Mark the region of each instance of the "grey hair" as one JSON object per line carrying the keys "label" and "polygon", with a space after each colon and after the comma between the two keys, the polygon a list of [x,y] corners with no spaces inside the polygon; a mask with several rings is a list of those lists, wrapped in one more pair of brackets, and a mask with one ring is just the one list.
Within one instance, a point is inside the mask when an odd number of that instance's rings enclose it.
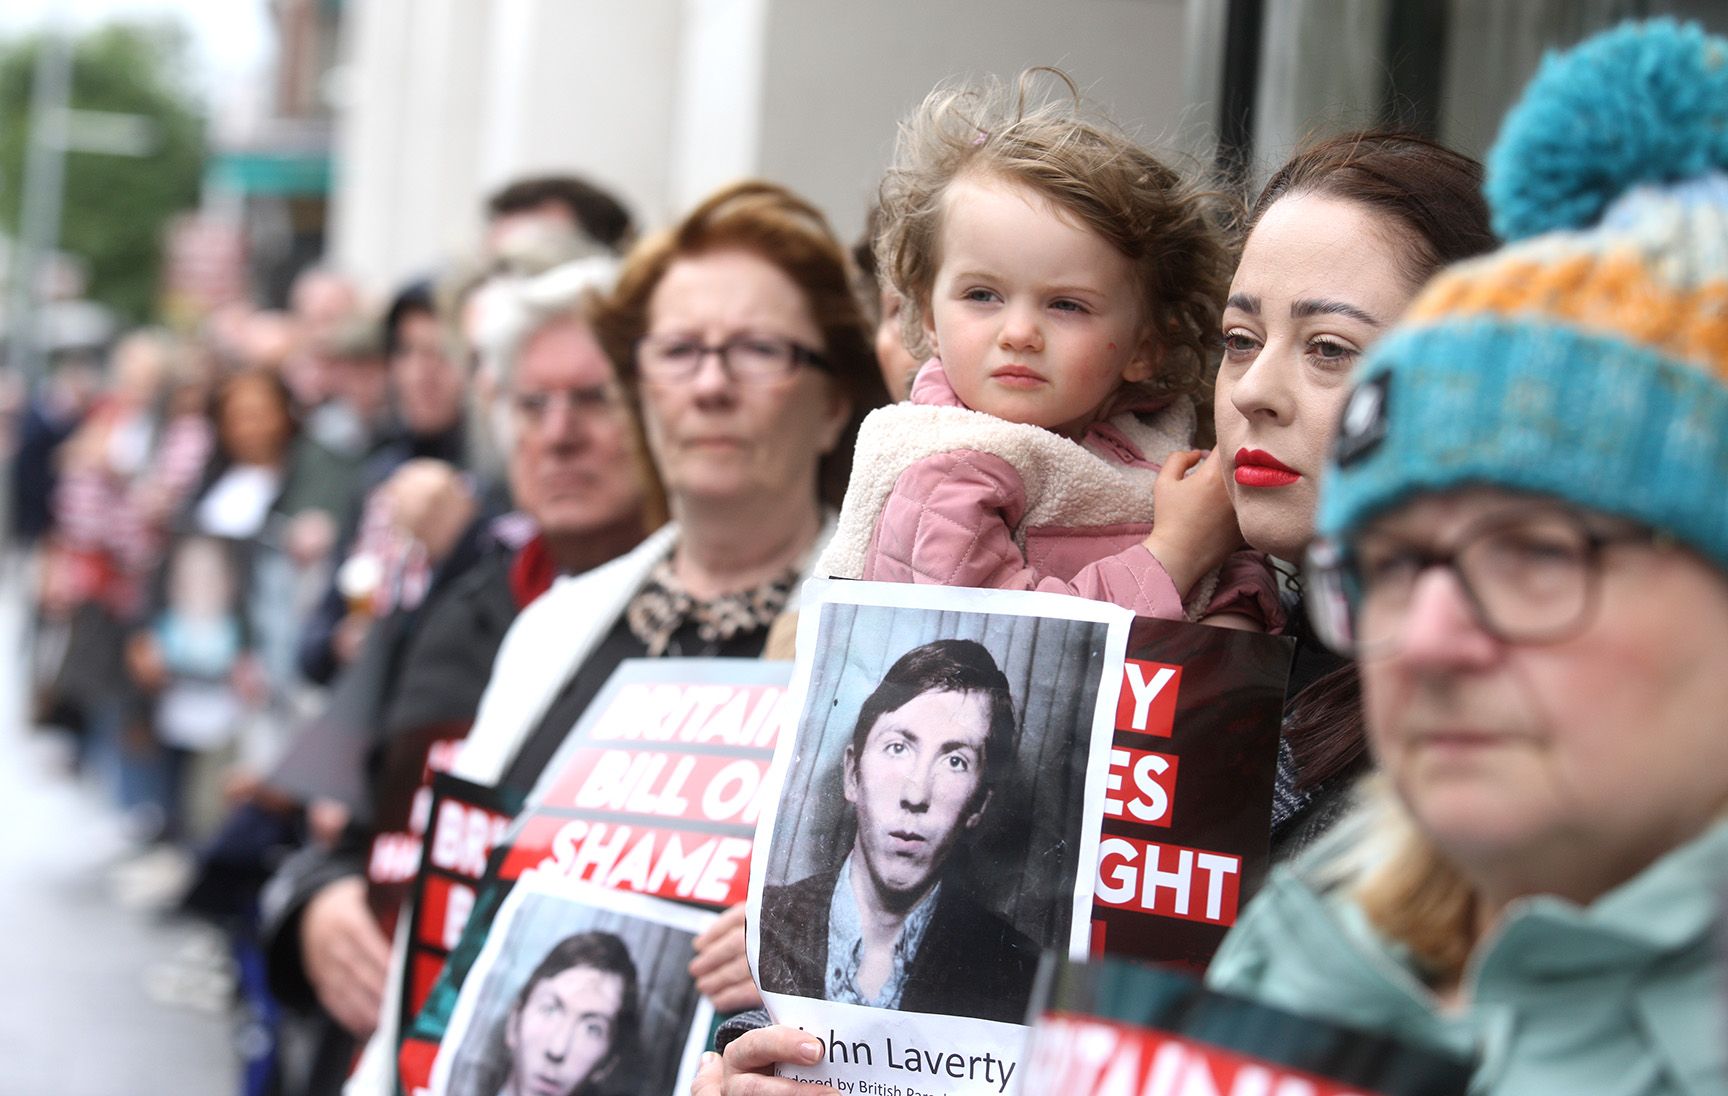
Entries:
{"label": "grey hair", "polygon": [[500,389],[508,385],[521,349],[533,335],[553,321],[569,316],[586,317],[587,300],[593,295],[608,292],[616,278],[619,262],[608,256],[595,256],[563,264],[531,278],[508,277],[491,282],[482,291],[488,299],[477,339],[481,367],[491,372]]}
{"label": "grey hair", "polygon": [[619,265],[617,258],[596,255],[568,262],[534,276],[498,274],[474,290],[481,311],[474,343],[480,372],[486,376],[493,395],[490,407],[471,403],[469,431],[477,465],[493,473],[501,470],[514,446],[514,424],[504,397],[509,391],[517,360],[523,347],[538,332],[560,318],[575,317],[588,321],[590,300],[611,290]]}

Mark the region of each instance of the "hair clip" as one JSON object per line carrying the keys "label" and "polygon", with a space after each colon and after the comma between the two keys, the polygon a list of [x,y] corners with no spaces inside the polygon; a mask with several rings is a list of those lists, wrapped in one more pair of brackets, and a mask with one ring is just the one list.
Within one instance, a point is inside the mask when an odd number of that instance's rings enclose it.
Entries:
{"label": "hair clip", "polygon": [[980,129],[977,136],[972,143],[973,147],[983,146],[989,138],[989,131]]}

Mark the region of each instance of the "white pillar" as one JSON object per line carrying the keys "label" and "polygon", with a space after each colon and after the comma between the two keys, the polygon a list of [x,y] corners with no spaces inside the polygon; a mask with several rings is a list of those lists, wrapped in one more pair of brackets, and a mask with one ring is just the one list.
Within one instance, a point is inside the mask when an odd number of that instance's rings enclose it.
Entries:
{"label": "white pillar", "polygon": [[643,222],[660,223],[667,214],[667,163],[673,105],[678,86],[679,0],[508,0],[495,4],[494,72],[481,165],[483,182],[488,189],[528,173],[575,172],[617,193]]}

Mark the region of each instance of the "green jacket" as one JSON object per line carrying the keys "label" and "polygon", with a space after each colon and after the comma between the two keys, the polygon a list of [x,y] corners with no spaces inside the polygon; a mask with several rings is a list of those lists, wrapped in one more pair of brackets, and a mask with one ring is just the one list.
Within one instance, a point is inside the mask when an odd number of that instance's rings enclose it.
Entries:
{"label": "green jacket", "polygon": [[1223,943],[1208,972],[1208,984],[1292,1011],[1374,1030],[1478,1059],[1472,1096],[1728,1094],[1728,970],[1721,953],[1723,900],[1728,891],[1728,827],[1725,821],[1585,908],[1550,896],[1519,901],[1473,956],[1465,973],[1465,1006],[1446,1012],[1413,972],[1400,948],[1375,934],[1358,908],[1334,894],[1319,894],[1290,869],[1280,868]]}

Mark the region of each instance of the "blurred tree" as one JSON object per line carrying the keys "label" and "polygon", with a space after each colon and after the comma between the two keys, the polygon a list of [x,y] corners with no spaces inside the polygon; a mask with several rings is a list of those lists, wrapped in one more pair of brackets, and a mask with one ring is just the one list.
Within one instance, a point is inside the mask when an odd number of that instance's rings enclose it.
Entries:
{"label": "blurred tree", "polygon": [[[87,261],[90,274],[89,296],[113,308],[126,321],[143,322],[157,310],[163,232],[169,216],[197,205],[204,162],[204,119],[200,101],[190,85],[190,39],[179,22],[116,22],[80,35],[73,45],[72,109],[138,115],[149,119],[155,133],[147,156],[125,156],[74,150],[67,153],[60,248]],[[33,68],[41,41],[34,37],[0,43],[0,234],[18,237]]]}

